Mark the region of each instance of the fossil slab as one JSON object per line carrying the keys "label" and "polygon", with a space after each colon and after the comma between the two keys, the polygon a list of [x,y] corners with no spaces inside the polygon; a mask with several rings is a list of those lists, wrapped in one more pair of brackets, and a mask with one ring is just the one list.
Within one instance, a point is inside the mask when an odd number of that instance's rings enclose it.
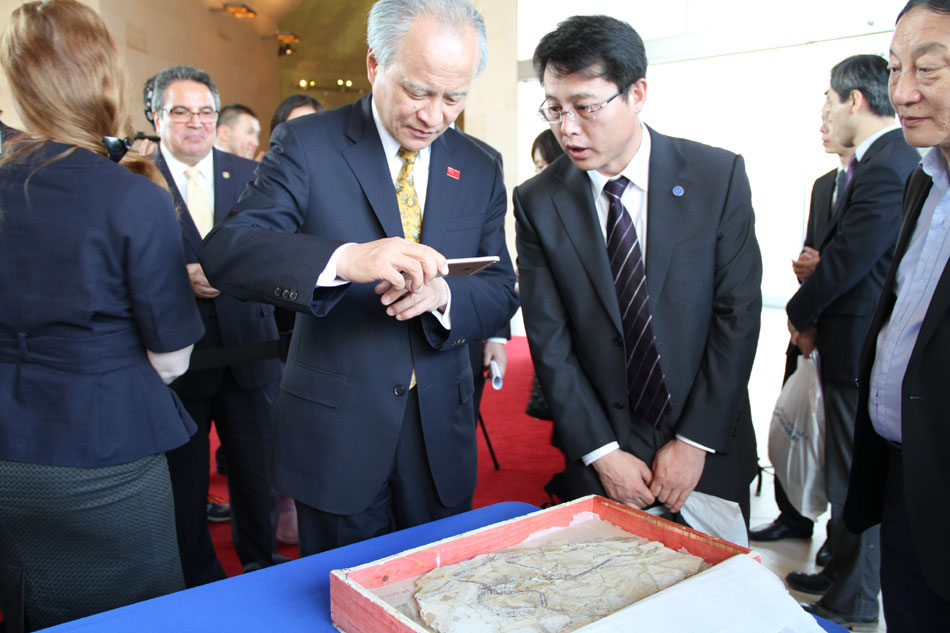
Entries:
{"label": "fossil slab", "polygon": [[482,554],[466,561],[434,569],[417,580],[415,598],[421,618],[426,626],[439,633],[567,633],[616,611],[700,571],[708,566],[701,558],[672,550],[657,542],[634,536],[629,538],[610,539]]}

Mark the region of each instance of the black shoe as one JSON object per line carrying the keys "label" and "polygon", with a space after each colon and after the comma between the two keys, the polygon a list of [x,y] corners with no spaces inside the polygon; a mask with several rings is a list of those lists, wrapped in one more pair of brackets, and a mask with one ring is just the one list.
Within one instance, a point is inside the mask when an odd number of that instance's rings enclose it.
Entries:
{"label": "black shoe", "polygon": [[812,533],[811,529],[805,530],[793,528],[777,520],[767,525],[760,526],[750,531],[749,537],[751,541],[770,542],[788,538],[793,538],[806,539],[811,538]]}
{"label": "black shoe", "polygon": [[213,503],[209,502],[207,505],[207,520],[213,522],[226,522],[230,520],[231,516],[229,503]]}
{"label": "black shoe", "polygon": [[786,582],[791,588],[802,592],[819,595],[824,594],[830,587],[833,581],[827,575],[820,573],[790,572],[786,577]]}
{"label": "black shoe", "polygon": [[812,603],[802,603],[801,606],[807,612],[830,621],[852,631],[859,632],[872,632],[877,631],[879,622],[877,616],[865,617],[851,616],[837,612],[823,605],[819,602]]}
{"label": "black shoe", "polygon": [[826,539],[816,554],[815,561],[817,566],[827,567],[831,560],[832,554],[829,541]]}

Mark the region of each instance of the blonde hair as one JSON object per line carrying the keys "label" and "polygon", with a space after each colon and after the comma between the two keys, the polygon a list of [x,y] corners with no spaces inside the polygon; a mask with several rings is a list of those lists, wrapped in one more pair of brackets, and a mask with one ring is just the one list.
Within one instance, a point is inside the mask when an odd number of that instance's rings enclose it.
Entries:
{"label": "blonde hair", "polygon": [[[125,71],[119,59],[118,51],[101,17],[94,11],[76,0],[40,0],[25,3],[14,11],[0,41],[0,62],[22,119],[28,131],[5,144],[0,164],[15,161],[34,151],[47,141],[54,141],[107,156],[104,136],[126,137],[132,129],[127,106]],[[131,171],[145,176],[166,189],[165,179],[154,165],[140,156],[128,154],[119,162]],[[56,158],[62,158],[73,152],[71,148]]]}

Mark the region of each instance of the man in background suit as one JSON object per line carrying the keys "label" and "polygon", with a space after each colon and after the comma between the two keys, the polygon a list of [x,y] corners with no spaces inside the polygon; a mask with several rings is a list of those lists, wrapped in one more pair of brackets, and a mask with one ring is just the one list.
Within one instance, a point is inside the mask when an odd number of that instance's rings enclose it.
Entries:
{"label": "man in background suit", "polygon": [[[547,396],[567,466],[560,480],[567,498],[595,492],[640,508],[661,504],[678,513],[694,489],[726,500],[741,533],[748,522],[749,484],[757,471],[755,441],[746,391],[759,332],[761,260],[755,236],[750,190],[741,157],[723,150],[662,135],[644,126],[638,117],[646,98],[646,59],[641,38],[628,24],[606,16],[574,16],[543,38],[534,53],[534,65],[547,96],[540,110],[567,153],[514,191],[522,309],[537,375]],[[646,279],[640,258],[644,243]],[[619,291],[614,278],[627,280]]]}
{"label": "man in background suit", "polygon": [[832,512],[828,527],[832,560],[818,575],[792,571],[785,580],[795,589],[824,596],[805,608],[844,626],[874,629],[877,624],[879,608],[878,600],[879,536],[876,527],[855,536],[844,527],[843,510],[852,456],[858,356],[893,253],[900,220],[901,197],[906,179],[920,158],[916,151],[908,146],[894,120],[894,110],[887,98],[887,62],[877,55],[856,55],[843,60],[832,69],[827,97],[828,118],[841,144],[856,147],[847,185],[839,194],[825,235],[819,244],[820,260],[787,305],[791,341],[807,356],[817,347],[821,358],[821,374],[825,413],[825,465],[826,487]]}
{"label": "man in background suit", "polygon": [[[311,554],[471,509],[476,478],[476,429],[472,402],[473,380],[467,344],[500,331],[515,311],[514,276],[504,239],[505,190],[498,162],[465,136],[449,128],[465,104],[473,79],[485,62],[486,42],[483,18],[467,0],[379,0],[369,13],[367,67],[372,93],[353,104],[327,112],[291,120],[277,127],[255,180],[230,217],[206,238],[199,258],[213,284],[224,291],[299,311],[279,395],[274,468],[276,488],[297,501],[301,556]],[[446,278],[446,257],[498,256],[500,261],[477,274]]]}
{"label": "man in background suit", "polygon": [[[199,428],[187,444],[167,454],[175,499],[179,544],[186,583],[189,587],[225,577],[214,550],[207,525],[206,510],[209,473],[209,430],[213,419],[228,466],[228,486],[235,548],[245,572],[274,564],[277,555],[272,522],[273,494],[267,478],[272,441],[274,407],[280,375],[280,362],[275,359],[238,363],[225,367],[189,371],[172,385]],[[164,69],[155,78],[152,106],[160,142],[156,163],[166,177],[172,195],[181,213],[180,219],[188,271],[206,332],[194,349],[201,350],[277,339],[272,305],[239,301],[209,285],[196,255],[203,235],[226,215],[253,176],[256,163],[212,148],[219,100],[215,85],[204,71],[183,65]]]}
{"label": "man in background suit", "polygon": [[887,632],[902,633],[946,630],[950,604],[950,554],[946,538],[950,512],[945,493],[950,485],[950,433],[947,380],[950,370],[950,259],[950,184],[948,170],[950,143],[950,3],[946,0],[911,0],[900,13],[891,46],[889,93],[903,127],[904,137],[911,146],[932,148],[911,176],[903,200],[903,219],[893,260],[861,354],[853,459],[845,515],[848,527],[860,531],[881,523],[881,583]]}
{"label": "man in background suit", "polygon": [[248,107],[242,104],[234,103],[224,106],[221,110],[216,128],[216,135],[215,148],[251,160],[256,159],[261,127],[255,113]]}
{"label": "man in background suit", "polygon": [[[854,147],[845,147],[838,139],[828,118],[828,103],[822,109],[821,140],[825,152],[837,155],[841,165],[818,178],[813,185],[805,238],[802,252],[792,264],[793,272],[800,283],[812,272],[820,259],[820,253],[817,248],[823,240],[831,220],[832,210],[838,194],[846,181],[848,164],[854,153]],[[770,542],[786,538],[810,538],[813,530],[813,521],[799,513],[789,500],[779,480],[774,478],[775,500],[781,513],[773,522],[750,531],[750,539],[754,541]],[[794,373],[801,353],[798,347],[790,343],[786,353],[786,366],[783,383]],[[826,566],[832,553],[827,538],[816,555],[816,563],[820,566]],[[842,187],[837,187],[838,180],[842,183]]]}

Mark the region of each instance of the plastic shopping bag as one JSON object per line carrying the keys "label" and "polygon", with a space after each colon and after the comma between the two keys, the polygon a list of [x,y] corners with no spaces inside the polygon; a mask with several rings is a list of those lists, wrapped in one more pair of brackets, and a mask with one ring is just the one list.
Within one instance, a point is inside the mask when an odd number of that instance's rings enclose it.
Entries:
{"label": "plastic shopping bag", "polygon": [[824,414],[823,401],[818,370],[812,358],[799,357],[796,370],[786,382],[776,403],[770,426],[768,445],[768,453],[775,473],[793,506],[804,516],[815,519],[825,511],[827,506],[824,467]]}

